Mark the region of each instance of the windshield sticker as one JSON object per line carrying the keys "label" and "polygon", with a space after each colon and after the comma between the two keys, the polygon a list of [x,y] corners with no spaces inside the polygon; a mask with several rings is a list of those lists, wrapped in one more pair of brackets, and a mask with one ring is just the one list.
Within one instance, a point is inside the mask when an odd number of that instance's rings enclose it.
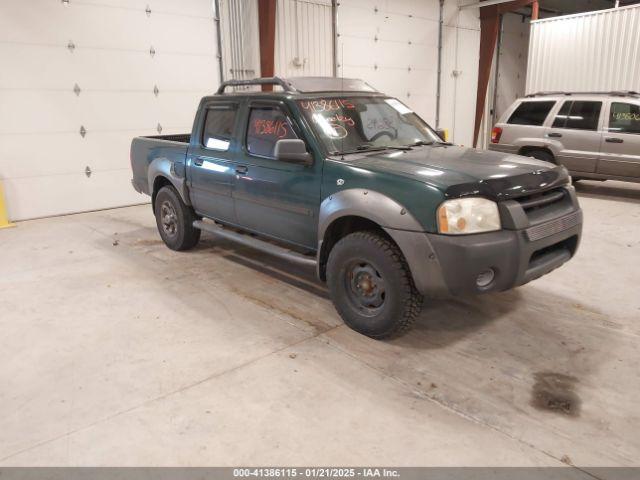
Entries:
{"label": "windshield sticker", "polygon": [[327,118],[316,112],[313,116],[314,122],[318,124],[325,135],[331,138],[340,139],[347,137],[348,133],[347,129],[341,124],[345,124],[352,127],[355,125],[354,120],[350,117],[342,115],[337,115]]}
{"label": "windshield sticker", "polygon": [[311,100],[307,101],[303,100],[299,102],[302,109],[314,112],[331,112],[341,110],[351,110],[355,109],[355,105],[350,101],[346,99],[323,99],[319,100]]}
{"label": "windshield sticker", "polygon": [[392,107],[399,113],[402,115],[410,113],[413,113],[413,111],[396,99],[390,98],[389,99],[385,99],[385,102]]}

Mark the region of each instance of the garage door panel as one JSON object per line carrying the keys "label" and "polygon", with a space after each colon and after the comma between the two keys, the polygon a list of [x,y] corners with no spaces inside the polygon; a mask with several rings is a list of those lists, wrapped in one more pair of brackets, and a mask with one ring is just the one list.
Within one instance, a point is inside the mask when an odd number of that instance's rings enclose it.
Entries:
{"label": "garage door panel", "polygon": [[[186,128],[178,133],[190,133],[199,102],[203,96],[211,94],[211,91],[196,92],[170,92],[159,95],[158,100],[159,109],[163,113],[158,117],[164,129],[169,128]],[[163,134],[167,132],[163,130]]]}
{"label": "garage door panel", "polygon": [[0,91],[0,134],[14,133],[49,132],[69,132],[76,131],[81,127],[78,122],[79,114],[79,104],[73,92],[36,90]]}
{"label": "garage door panel", "polygon": [[[64,134],[26,134],[7,136],[0,136],[0,174],[5,178],[16,178],[77,173],[81,173],[87,164],[82,161],[93,152],[87,152],[85,139],[81,137],[79,133],[72,132]],[[38,149],[46,150],[46,154],[35,154],[29,146],[38,145]]]}
{"label": "garage door panel", "polygon": [[[3,65],[10,65],[14,68],[0,68],[0,89],[58,89],[72,91],[76,80],[75,67],[76,60],[66,48],[59,46],[47,47],[19,44],[0,43],[0,55]],[[56,76],[47,74],[56,68]]]}
{"label": "garage door panel", "polygon": [[[12,220],[17,220],[124,205],[145,201],[130,186],[130,146],[133,136],[145,135],[167,134],[190,132],[194,115],[201,97],[216,90],[218,83],[215,24],[213,20],[212,2],[208,0],[169,1],[109,0],[94,1],[72,0],[66,8],[60,1],[34,0],[27,2],[0,2],[0,52],[3,62],[0,79],[0,176],[4,177],[9,214]],[[66,47],[70,39],[76,46],[71,50]],[[75,83],[81,88],[78,96],[73,90]],[[91,177],[85,175],[85,167],[91,168]],[[149,16],[145,11],[147,3],[152,10]],[[85,137],[80,136],[81,125],[85,130]],[[149,54],[152,45],[156,54]]]}
{"label": "garage door panel", "polygon": [[151,15],[150,20],[150,38],[155,49],[160,53],[164,51],[183,53],[193,55],[216,56],[216,42],[215,31],[211,26],[213,22],[212,18],[207,18],[163,15]]}
{"label": "garage door panel", "polygon": [[169,55],[159,54],[154,58],[153,65],[155,77],[161,81],[158,85],[161,93],[167,90],[195,90],[209,94],[214,93],[218,84],[219,66],[215,57],[207,57],[184,55]]}
{"label": "garage door panel", "polygon": [[82,173],[66,175],[33,177],[4,180],[6,194],[14,200],[8,204],[8,213],[11,218],[33,218],[130,205],[149,202],[149,197],[136,193],[131,184],[131,173],[129,168],[102,172],[96,172],[88,178]]}

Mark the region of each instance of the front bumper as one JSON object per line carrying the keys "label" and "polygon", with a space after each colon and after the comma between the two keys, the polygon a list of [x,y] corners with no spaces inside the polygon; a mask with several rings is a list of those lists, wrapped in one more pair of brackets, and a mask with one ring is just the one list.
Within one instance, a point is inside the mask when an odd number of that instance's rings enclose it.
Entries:
{"label": "front bumper", "polygon": [[[559,216],[522,227],[522,223],[517,221],[513,228],[493,232],[458,236],[387,230],[403,251],[418,290],[423,294],[432,297],[501,291],[522,285],[554,270],[573,257],[577,250],[581,238],[583,217],[572,189],[567,189],[570,196],[569,209]],[[485,286],[478,282],[479,276],[490,269],[494,272],[493,280]]]}

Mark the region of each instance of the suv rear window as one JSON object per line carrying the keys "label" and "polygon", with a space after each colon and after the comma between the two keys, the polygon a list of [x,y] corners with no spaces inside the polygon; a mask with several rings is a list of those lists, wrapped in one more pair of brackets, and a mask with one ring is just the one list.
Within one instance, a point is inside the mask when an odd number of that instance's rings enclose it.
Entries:
{"label": "suv rear window", "polygon": [[525,101],[519,105],[510,117],[507,123],[511,124],[539,126],[543,124],[550,111],[555,104],[555,101]]}
{"label": "suv rear window", "polygon": [[584,130],[597,130],[600,113],[602,106],[602,102],[592,101],[566,101],[556,116],[553,125],[554,128],[562,128]]}

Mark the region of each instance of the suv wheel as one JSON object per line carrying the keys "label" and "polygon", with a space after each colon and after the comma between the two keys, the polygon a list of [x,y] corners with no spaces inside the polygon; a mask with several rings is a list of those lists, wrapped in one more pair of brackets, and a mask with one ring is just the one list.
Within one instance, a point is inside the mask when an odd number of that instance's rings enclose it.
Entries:
{"label": "suv wheel", "polygon": [[416,290],[410,271],[400,250],[395,244],[378,233],[363,231],[349,234],[336,243],[330,252],[327,264],[327,280],[331,297],[336,309],[346,324],[351,328],[367,336],[378,339],[387,338],[406,331],[421,311],[423,297]]}
{"label": "suv wheel", "polygon": [[539,150],[530,150],[525,153],[525,155],[540,160],[555,164],[557,163],[555,157],[549,152],[545,150]]}
{"label": "suv wheel", "polygon": [[193,210],[183,202],[176,190],[170,186],[165,186],[160,189],[155,198],[155,212],[157,227],[161,237],[164,242],[170,249],[179,251],[191,249],[197,245],[201,235],[201,231],[193,226],[193,222],[198,219]]}

